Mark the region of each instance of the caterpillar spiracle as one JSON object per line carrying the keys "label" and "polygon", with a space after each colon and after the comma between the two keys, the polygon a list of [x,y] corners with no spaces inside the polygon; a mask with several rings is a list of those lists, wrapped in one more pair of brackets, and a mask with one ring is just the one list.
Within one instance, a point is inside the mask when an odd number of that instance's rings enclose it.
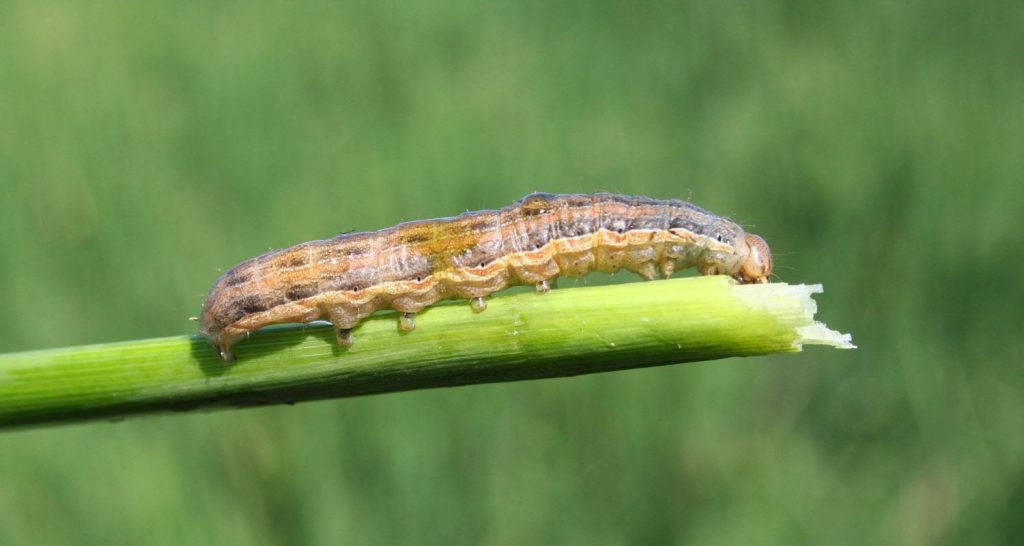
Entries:
{"label": "caterpillar spiracle", "polygon": [[666,279],[676,270],[694,267],[702,274],[725,274],[743,283],[764,283],[772,270],[771,252],[762,237],[745,232],[737,223],[684,201],[605,193],[557,195],[536,192],[503,209],[468,212],[454,217],[408,222],[377,231],[342,234],[331,239],[311,241],[263,254],[234,266],[215,281],[201,310],[200,331],[225,361],[233,361],[232,346],[250,332],[274,323],[304,323],[326,318],[333,324],[339,346],[352,346],[351,330],[363,319],[383,308],[399,311],[399,329],[413,330],[415,313],[443,299],[468,298],[474,311],[483,311],[489,294],[514,285],[533,285],[543,293],[556,276],[582,277],[591,271],[613,272],[624,268],[652,281],[660,271]]}

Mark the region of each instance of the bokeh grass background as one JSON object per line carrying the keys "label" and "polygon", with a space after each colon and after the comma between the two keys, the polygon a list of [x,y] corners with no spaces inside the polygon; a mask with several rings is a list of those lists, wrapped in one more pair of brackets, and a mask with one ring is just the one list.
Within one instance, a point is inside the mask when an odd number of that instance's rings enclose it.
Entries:
{"label": "bokeh grass background", "polygon": [[1022,347],[1024,168],[1024,13],[1014,1],[716,2],[485,2],[462,0],[391,2],[255,2],[11,0],[0,9],[0,352],[190,333],[205,291],[221,270],[269,248],[416,219],[502,206],[531,191],[609,191],[684,198],[736,219],[771,242],[781,281],[824,283],[821,318],[855,337],[857,352],[811,349],[800,355],[724,361],[557,380],[469,387],[220,413],[179,415],[0,433],[0,544],[442,544],[990,544],[1018,542],[1024,534],[1024,354]]}

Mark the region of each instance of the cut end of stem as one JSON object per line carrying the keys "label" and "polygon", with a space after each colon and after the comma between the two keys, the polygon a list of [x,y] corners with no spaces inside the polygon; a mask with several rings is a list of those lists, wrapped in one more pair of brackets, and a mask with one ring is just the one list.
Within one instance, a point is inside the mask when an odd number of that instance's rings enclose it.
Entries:
{"label": "cut end of stem", "polygon": [[855,349],[858,347],[852,343],[852,336],[830,329],[823,323],[816,321],[814,324],[797,328],[797,331],[800,337],[794,344],[797,349],[802,349],[802,345],[825,345],[840,349]]}
{"label": "cut end of stem", "polygon": [[804,294],[802,302],[808,319],[812,323],[797,327],[797,333],[801,336],[793,343],[798,349],[802,349],[804,345],[825,345],[842,349],[854,349],[858,346],[853,344],[853,336],[829,328],[823,323],[814,320],[814,315],[818,310],[817,302],[811,298],[811,294],[819,294],[825,291],[820,285],[797,285],[792,288],[803,290]]}
{"label": "cut end of stem", "polygon": [[[794,351],[801,351],[804,345],[822,345],[842,349],[853,349],[858,348],[852,342],[851,334],[842,333],[829,328],[822,322],[815,320],[817,304],[811,295],[824,292],[822,284],[804,285],[793,285],[782,283],[773,283],[766,285],[736,285],[736,294],[745,300],[746,304],[756,308],[761,308],[779,319],[797,334],[792,342]],[[794,302],[799,302],[800,313],[795,313]]]}
{"label": "cut end of stem", "polygon": [[812,323],[797,327],[797,332],[800,337],[794,341],[794,346],[799,350],[805,345],[823,345],[841,349],[853,349],[858,348],[852,342],[852,335],[836,331],[829,328],[823,323],[812,319],[817,311],[817,305],[810,295],[824,292],[822,284],[813,285],[796,285],[791,287],[803,293],[802,303],[808,318]]}

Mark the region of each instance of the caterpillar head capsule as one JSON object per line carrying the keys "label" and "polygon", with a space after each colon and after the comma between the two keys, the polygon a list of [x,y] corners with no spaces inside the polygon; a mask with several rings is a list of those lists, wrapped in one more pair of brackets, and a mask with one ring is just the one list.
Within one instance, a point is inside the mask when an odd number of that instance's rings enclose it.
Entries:
{"label": "caterpillar head capsule", "polygon": [[766,242],[759,236],[752,234],[745,234],[744,243],[747,247],[747,253],[741,262],[739,269],[734,277],[743,284],[758,283],[767,283],[773,267],[771,252]]}

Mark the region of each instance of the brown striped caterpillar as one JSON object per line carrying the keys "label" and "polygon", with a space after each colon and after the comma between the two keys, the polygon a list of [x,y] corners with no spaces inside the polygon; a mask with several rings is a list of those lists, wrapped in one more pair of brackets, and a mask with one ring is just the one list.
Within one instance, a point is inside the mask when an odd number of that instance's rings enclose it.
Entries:
{"label": "brown striped caterpillar", "polygon": [[304,323],[326,318],[333,322],[339,346],[351,346],[351,330],[364,318],[383,308],[400,312],[399,329],[413,330],[413,314],[442,299],[468,298],[474,311],[484,311],[486,295],[514,285],[535,285],[540,293],[549,290],[549,281],[558,276],[581,277],[591,271],[613,272],[624,268],[652,281],[659,270],[667,278],[677,269],[695,267],[703,274],[727,274],[744,283],[765,282],[772,269],[771,253],[763,238],[746,232],[734,222],[686,202],[606,193],[557,195],[534,193],[503,209],[470,212],[454,217],[410,222],[373,232],[351,233],[273,251],[238,264],[217,279],[203,305],[200,330],[225,361],[233,360],[231,346],[252,331],[274,323]]}

